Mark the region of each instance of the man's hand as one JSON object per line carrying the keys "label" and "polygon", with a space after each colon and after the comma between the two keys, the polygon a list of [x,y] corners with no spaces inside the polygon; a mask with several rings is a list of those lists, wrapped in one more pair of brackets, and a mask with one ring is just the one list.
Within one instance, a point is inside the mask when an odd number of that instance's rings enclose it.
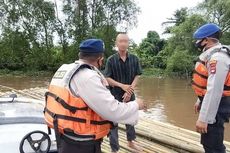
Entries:
{"label": "man's hand", "polygon": [[129,102],[131,98],[131,95],[126,92],[122,97],[123,98],[123,102]]}
{"label": "man's hand", "polygon": [[144,104],[143,100],[142,100],[138,98],[137,97],[136,102],[137,102],[139,106],[139,110],[147,110],[147,106],[148,105]]}
{"label": "man's hand", "polygon": [[134,93],[134,90],[131,85],[122,84],[121,86],[122,90],[126,92],[131,95]]}
{"label": "man's hand", "polygon": [[200,110],[201,106],[200,107],[200,102],[196,102],[194,106],[195,115],[196,114],[198,114]]}
{"label": "man's hand", "polygon": [[204,122],[197,120],[196,125],[196,130],[197,132],[202,134],[207,133],[208,124]]}

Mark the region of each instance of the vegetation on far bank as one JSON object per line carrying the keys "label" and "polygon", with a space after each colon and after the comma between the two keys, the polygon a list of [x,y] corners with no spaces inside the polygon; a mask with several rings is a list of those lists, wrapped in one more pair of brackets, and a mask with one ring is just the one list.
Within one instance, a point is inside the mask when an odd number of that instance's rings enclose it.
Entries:
{"label": "vegetation on far bank", "polygon": [[1,69],[0,72],[0,77],[14,76],[19,77],[49,77],[53,76],[54,72],[52,71],[30,71],[14,70],[14,71],[6,69]]}
{"label": "vegetation on far bank", "polygon": [[[0,77],[13,77],[11,76],[18,77],[52,77],[54,75],[55,71],[29,71],[23,70],[25,71],[19,70],[14,71],[6,69],[1,69],[0,72]],[[170,77],[183,78],[187,78],[190,77],[183,74],[177,73],[172,73],[170,74],[166,73],[164,69],[154,68],[145,68],[144,70],[143,68],[143,72],[141,76],[142,77],[152,77],[161,78]]]}
{"label": "vegetation on far bank", "polygon": [[145,68],[147,69],[143,69],[142,77],[166,77],[165,71],[163,69],[151,68]]}
{"label": "vegetation on far bank", "polygon": [[[118,32],[130,30],[137,22],[137,16],[141,10],[133,0],[101,0],[61,1],[60,6],[57,7],[56,0],[52,1],[40,0],[5,0],[0,2],[0,17],[1,21],[0,30],[0,75],[29,75],[36,76],[54,72],[62,63],[70,63],[76,59],[78,54],[78,47],[81,41],[87,38],[100,38],[105,41],[106,53],[106,58],[110,56],[113,52],[115,38]],[[178,10],[166,21],[162,25],[165,29],[165,33],[169,37],[163,40],[156,31],[149,31],[146,38],[139,44],[135,44],[132,40],[129,50],[140,58],[142,66],[144,70],[144,76],[171,76],[186,77],[190,76],[196,60],[199,53],[194,46],[194,42],[192,35],[196,29],[204,23],[213,22],[219,25],[223,30],[223,36],[221,41],[225,44],[230,44],[230,0],[205,0],[194,8],[190,9],[186,8],[182,8]],[[119,31],[117,27],[122,27]]]}
{"label": "vegetation on far bank", "polygon": [[207,0],[209,1],[204,1],[196,6],[196,7],[191,9],[183,8],[176,10],[172,17],[170,18],[162,24],[165,28],[164,33],[168,35],[168,39],[161,39],[158,33],[154,31],[149,31],[146,38],[142,40],[142,41],[139,45],[133,44],[132,50],[141,60],[143,69],[153,67],[157,69],[163,69],[167,76],[175,76],[184,78],[185,77],[187,78],[191,76],[195,63],[198,57],[201,52],[195,47],[195,42],[192,36],[196,29],[205,23],[213,22],[217,24],[221,27],[223,33],[221,43],[228,45],[230,44],[230,20],[228,20],[230,17],[230,0]]}

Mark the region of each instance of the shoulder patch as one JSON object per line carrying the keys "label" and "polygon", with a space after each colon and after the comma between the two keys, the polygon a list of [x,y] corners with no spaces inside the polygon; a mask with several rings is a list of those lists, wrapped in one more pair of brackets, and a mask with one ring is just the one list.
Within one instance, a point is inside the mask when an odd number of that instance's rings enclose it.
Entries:
{"label": "shoulder patch", "polygon": [[217,61],[215,60],[210,60],[209,64],[210,66],[210,70],[211,74],[215,74],[216,72],[216,67]]}

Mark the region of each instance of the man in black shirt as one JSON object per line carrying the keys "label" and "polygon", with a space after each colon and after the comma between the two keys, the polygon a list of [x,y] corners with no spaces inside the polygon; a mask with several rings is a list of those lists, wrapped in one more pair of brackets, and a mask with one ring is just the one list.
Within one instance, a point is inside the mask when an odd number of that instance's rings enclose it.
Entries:
{"label": "man in black shirt", "polygon": [[[109,84],[111,88],[111,92],[117,100],[125,102],[127,102],[135,100],[134,88],[135,88],[139,77],[142,73],[142,72],[138,58],[135,55],[128,53],[127,48],[128,50],[129,44],[129,38],[127,34],[123,33],[122,33],[117,36],[116,41],[116,45],[118,49],[118,53],[116,53],[108,58],[105,69],[105,75]],[[135,129],[133,125],[126,125],[126,129],[128,144],[128,146],[140,152],[141,148],[136,146],[134,142],[135,138],[136,138]],[[118,133],[118,127],[116,127],[110,131],[110,145],[113,153],[115,153],[119,150]]]}

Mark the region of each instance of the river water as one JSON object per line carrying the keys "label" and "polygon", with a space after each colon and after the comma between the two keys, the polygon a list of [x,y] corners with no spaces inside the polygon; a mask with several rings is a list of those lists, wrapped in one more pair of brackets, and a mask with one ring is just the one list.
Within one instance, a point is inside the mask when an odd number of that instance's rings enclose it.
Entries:
{"label": "river water", "polygon": [[[170,123],[177,126],[195,131],[195,123],[198,116],[194,112],[193,106],[195,101],[196,101],[196,97],[193,92],[190,85],[190,80],[173,79],[167,78],[163,78],[141,77],[136,90],[137,97],[141,98],[147,103],[148,107],[148,111],[142,114],[151,119]],[[19,90],[22,89],[38,87],[47,87],[50,81],[50,77],[16,77],[10,76],[12,77],[0,77],[0,85],[8,86]],[[225,139],[226,140],[230,141],[230,124],[226,124]],[[1,87],[0,90],[1,93]]]}

